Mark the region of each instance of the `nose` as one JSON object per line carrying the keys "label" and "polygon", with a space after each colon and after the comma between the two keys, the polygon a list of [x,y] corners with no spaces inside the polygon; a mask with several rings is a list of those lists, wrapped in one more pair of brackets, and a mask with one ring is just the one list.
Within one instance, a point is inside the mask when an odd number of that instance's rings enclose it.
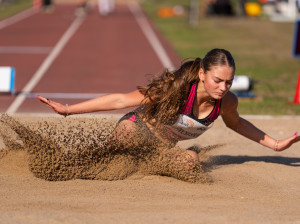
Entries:
{"label": "nose", "polygon": [[227,86],[225,82],[220,83],[220,86],[219,87],[221,91],[225,92],[227,90]]}

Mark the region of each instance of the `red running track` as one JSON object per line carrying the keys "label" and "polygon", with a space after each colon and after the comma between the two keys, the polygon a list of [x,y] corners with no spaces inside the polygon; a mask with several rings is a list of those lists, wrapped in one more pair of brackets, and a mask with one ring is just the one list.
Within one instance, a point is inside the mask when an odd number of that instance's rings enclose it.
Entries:
{"label": "red running track", "polygon": [[[7,112],[19,100],[19,104],[14,109],[13,113],[47,113],[52,111],[33,97],[41,93],[59,102],[72,104],[100,94],[119,92],[128,92],[134,90],[136,86],[145,84],[148,78],[147,74],[157,73],[163,70],[165,66],[146,37],[128,4],[118,4],[114,13],[106,17],[101,17],[95,7],[89,15],[81,18],[75,16],[76,5],[66,5],[58,4],[53,13],[36,12],[26,18],[0,29],[0,66],[13,66],[16,71],[16,90],[19,94],[15,96],[0,93],[0,112]],[[180,63],[180,59],[164,38],[157,31],[152,24],[150,24],[172,64],[176,66]],[[74,22],[79,19],[80,24],[63,46],[50,63],[46,62],[53,53],[62,37]],[[44,64],[48,66],[28,92],[21,93]],[[23,100],[17,98],[23,95]]]}

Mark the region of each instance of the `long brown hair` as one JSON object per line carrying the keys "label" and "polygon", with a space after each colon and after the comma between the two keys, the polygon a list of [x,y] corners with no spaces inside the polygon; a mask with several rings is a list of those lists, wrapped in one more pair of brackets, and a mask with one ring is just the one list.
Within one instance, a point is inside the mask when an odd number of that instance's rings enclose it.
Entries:
{"label": "long brown hair", "polygon": [[223,49],[214,49],[209,52],[206,55],[203,59],[199,58],[189,59],[184,60],[179,68],[173,72],[168,70],[163,71],[158,77],[154,77],[146,87],[138,87],[139,91],[146,97],[144,99],[145,105],[140,115],[149,122],[157,124],[172,124],[178,119],[181,109],[186,102],[190,84],[192,83],[199,82],[199,69],[202,68],[205,73],[210,70],[212,66],[228,65],[235,70],[235,65],[234,60],[230,53]]}

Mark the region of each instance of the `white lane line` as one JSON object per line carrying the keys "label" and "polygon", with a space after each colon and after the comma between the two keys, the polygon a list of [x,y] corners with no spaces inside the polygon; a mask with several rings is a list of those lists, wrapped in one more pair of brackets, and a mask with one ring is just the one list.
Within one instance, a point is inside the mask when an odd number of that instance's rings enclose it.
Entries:
{"label": "white lane line", "polygon": [[[298,115],[240,115],[244,118],[246,118],[250,120],[270,120],[274,119],[281,120],[300,120],[300,116]],[[84,118],[103,117],[112,117],[119,118],[124,115],[124,112],[113,111],[115,112],[113,113],[104,112],[98,113],[94,113],[80,114],[72,115],[71,118],[75,118],[80,117]],[[21,117],[61,117],[63,116],[55,113],[42,113],[36,112],[38,113],[19,113],[14,116]],[[222,122],[220,119],[215,122]]]}
{"label": "white lane line", "polygon": [[108,94],[106,93],[21,93],[19,94],[23,94],[28,98],[36,98],[37,96],[41,96],[45,98],[54,99],[91,99],[106,95]]}
{"label": "white lane line", "polygon": [[255,119],[264,120],[268,120],[276,118],[283,119],[300,119],[300,116],[298,115],[250,115],[246,114],[244,115],[239,115],[242,117],[246,119]]}
{"label": "white lane line", "polygon": [[147,19],[143,13],[138,3],[130,3],[132,4],[128,4],[128,6],[135,18],[140,27],[144,34],[147,39],[154,50],[157,56],[161,62],[164,67],[170,69],[170,70],[174,70],[175,68],[164,48],[153,30]]}
{"label": "white lane line", "polygon": [[35,47],[17,46],[0,46],[0,53],[3,54],[47,54],[51,52],[52,48],[53,47]]}
{"label": "white lane line", "polygon": [[48,69],[67,43],[77,30],[82,23],[84,19],[84,17],[76,17],[76,18],[65,33],[64,33],[62,37],[55,46],[51,52],[36,72],[32,77],[31,79],[23,89],[21,92],[25,93],[25,94],[18,95],[6,112],[6,113],[10,114],[14,114],[26,98],[26,94],[31,92],[32,90],[40,80]]}
{"label": "white lane line", "polygon": [[11,17],[4,20],[0,21],[0,29],[2,29],[8,26],[18,22],[38,12],[39,11],[38,9],[30,8],[26,10]]}
{"label": "white lane line", "polygon": [[[116,113],[110,113],[104,112],[96,113],[78,114],[73,115],[72,114],[71,119],[78,118],[101,118],[106,117],[104,118],[109,118],[118,119],[115,121],[118,121],[123,115],[124,117],[124,112],[120,112],[120,113],[116,111]],[[35,118],[39,117],[44,118],[62,118],[63,116],[56,113],[40,113],[36,112],[38,113],[19,113],[13,116],[16,117],[31,117]],[[68,120],[71,117],[67,117]]]}

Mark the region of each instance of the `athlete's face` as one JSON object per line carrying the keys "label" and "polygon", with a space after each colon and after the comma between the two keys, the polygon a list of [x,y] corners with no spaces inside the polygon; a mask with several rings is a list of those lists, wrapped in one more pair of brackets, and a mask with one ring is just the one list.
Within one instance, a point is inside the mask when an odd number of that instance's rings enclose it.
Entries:
{"label": "athlete's face", "polygon": [[215,99],[220,99],[225,96],[225,95],[229,90],[232,84],[234,77],[234,72],[232,67],[226,65],[222,66],[213,66],[209,72],[208,70],[205,74],[202,68],[199,71],[200,82],[202,82],[205,90],[209,96]]}

